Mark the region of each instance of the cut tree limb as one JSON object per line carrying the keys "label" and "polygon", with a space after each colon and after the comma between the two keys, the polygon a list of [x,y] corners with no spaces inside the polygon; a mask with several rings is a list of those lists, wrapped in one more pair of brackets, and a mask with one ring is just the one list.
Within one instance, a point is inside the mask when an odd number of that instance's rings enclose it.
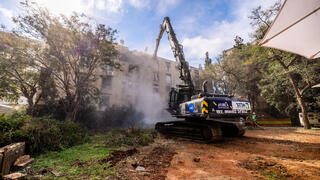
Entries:
{"label": "cut tree limb", "polygon": [[8,174],[10,173],[10,169],[12,165],[13,165],[17,158],[23,155],[25,150],[25,143],[23,142],[19,142],[21,143],[17,143],[11,144],[2,148],[0,148],[0,152],[3,151],[2,165],[1,172],[1,176],[3,177]]}

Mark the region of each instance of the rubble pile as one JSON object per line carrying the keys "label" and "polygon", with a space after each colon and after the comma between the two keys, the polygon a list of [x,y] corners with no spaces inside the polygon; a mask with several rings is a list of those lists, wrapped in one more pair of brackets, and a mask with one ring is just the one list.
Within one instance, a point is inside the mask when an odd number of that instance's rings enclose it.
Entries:
{"label": "rubble pile", "polygon": [[14,143],[0,148],[0,179],[2,178],[5,180],[16,180],[23,179],[26,175],[25,171],[34,160],[33,158],[32,158],[28,155],[24,155],[25,151],[25,144],[24,142],[20,142],[18,143]]}

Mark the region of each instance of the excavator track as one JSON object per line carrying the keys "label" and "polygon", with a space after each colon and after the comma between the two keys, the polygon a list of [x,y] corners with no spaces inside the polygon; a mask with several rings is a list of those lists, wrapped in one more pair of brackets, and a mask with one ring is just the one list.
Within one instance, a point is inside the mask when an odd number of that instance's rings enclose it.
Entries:
{"label": "excavator track", "polygon": [[160,122],[155,125],[155,129],[162,134],[169,136],[179,137],[184,138],[203,141],[208,142],[214,142],[218,141],[222,139],[222,129],[218,123],[213,123],[211,122],[207,123],[199,122],[177,121],[172,121],[168,122]]}

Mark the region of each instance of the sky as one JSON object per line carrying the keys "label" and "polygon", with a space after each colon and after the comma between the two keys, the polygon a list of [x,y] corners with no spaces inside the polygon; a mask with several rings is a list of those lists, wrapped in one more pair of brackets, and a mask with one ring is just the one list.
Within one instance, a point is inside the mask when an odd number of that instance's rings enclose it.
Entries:
{"label": "sky", "polygon": [[[197,68],[200,64],[204,65],[205,52],[209,51],[209,55],[213,60],[224,50],[231,48],[234,43],[234,39],[237,35],[243,38],[246,42],[250,41],[250,33],[252,33],[249,16],[252,9],[260,5],[264,8],[268,8],[278,0],[32,0],[43,6],[47,7],[52,13],[70,15],[73,11],[86,14],[96,20],[97,23],[104,24],[118,30],[117,41],[124,40],[124,45],[131,50],[144,51],[147,47],[149,55],[153,53],[160,26],[165,16],[169,16],[178,40],[183,46],[185,57],[189,64]],[[18,15],[20,10],[19,5],[20,0],[0,0],[0,24],[4,25],[9,29],[13,27],[11,18]],[[159,47],[158,56],[173,60],[174,58],[166,34],[164,34]]]}

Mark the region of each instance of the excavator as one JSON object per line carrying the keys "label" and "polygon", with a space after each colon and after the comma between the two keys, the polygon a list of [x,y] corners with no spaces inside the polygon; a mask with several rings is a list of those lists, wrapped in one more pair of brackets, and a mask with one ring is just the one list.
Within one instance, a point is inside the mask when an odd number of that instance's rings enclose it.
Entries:
{"label": "excavator", "polygon": [[174,117],[178,119],[174,121],[156,123],[155,129],[162,134],[171,136],[175,136],[200,140],[208,142],[212,142],[221,140],[223,136],[243,136],[245,132],[245,120],[251,109],[249,101],[245,98],[241,97],[235,97],[231,95],[218,94],[208,93],[207,88],[207,81],[203,82],[202,90],[196,90],[192,80],[188,62],[185,59],[183,51],[183,46],[178,42],[170,21],[169,17],[165,17],[162,24],[160,26],[160,31],[157,39],[153,58],[157,58],[157,53],[163,33],[166,32],[168,37],[173,54],[176,60],[179,72],[179,78],[182,80],[183,84],[178,85],[169,92],[169,101],[167,111]]}

